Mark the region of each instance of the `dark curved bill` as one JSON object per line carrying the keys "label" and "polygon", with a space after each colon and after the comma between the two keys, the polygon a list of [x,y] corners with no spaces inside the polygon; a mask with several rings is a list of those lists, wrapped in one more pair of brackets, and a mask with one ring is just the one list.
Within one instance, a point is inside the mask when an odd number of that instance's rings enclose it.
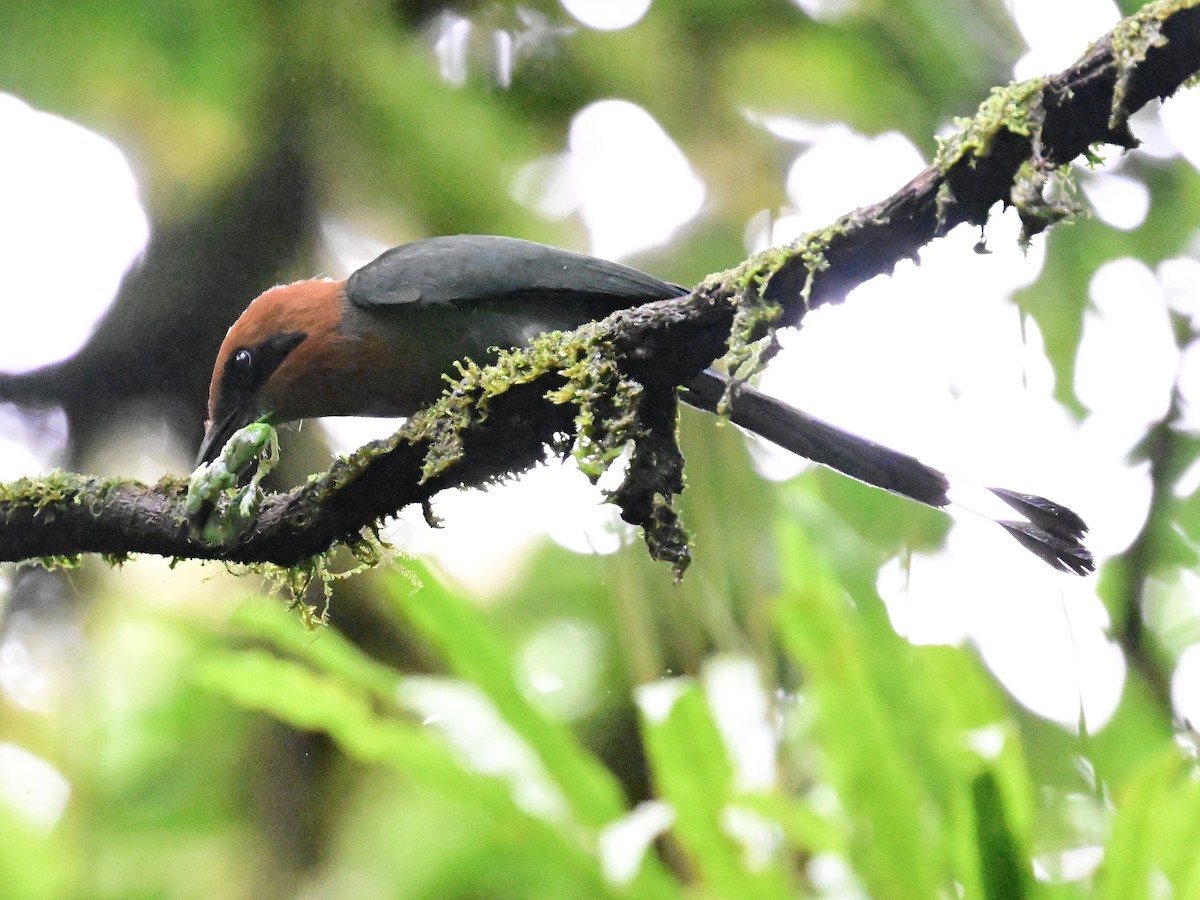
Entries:
{"label": "dark curved bill", "polygon": [[220,453],[227,441],[240,428],[249,423],[243,421],[237,410],[233,411],[218,421],[211,421],[199,448],[195,462],[196,466],[212,462]]}

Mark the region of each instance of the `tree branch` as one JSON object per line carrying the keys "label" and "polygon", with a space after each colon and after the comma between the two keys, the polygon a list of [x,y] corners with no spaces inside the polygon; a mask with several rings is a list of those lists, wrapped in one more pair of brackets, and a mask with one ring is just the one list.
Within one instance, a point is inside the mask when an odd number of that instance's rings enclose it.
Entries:
{"label": "tree branch", "polygon": [[1042,197],[1046,175],[1100,142],[1135,147],[1126,117],[1154,98],[1168,96],[1200,68],[1200,8],[1191,0],[1154,4],[1126,20],[1069,69],[1056,76],[998,90],[940,151],[938,160],[890,198],[849,214],[822,231],[751,258],[738,268],[708,280],[688,296],[624,311],[525,354],[506,356],[500,369],[470,370],[450,395],[388,439],[367,446],[304,486],[267,497],[245,534],[224,544],[201,541],[184,510],[185,481],[169,477],[154,486],[59,473],[0,486],[0,560],[8,561],[96,552],[298,564],[342,541],[353,543],[381,519],[452,486],[480,484],[530,467],[572,435],[605,465],[626,442],[642,455],[637,483],[616,492],[626,517],[647,528],[648,538],[668,536],[664,557],[678,550],[660,520],[679,486],[678,465],[664,436],[664,397],[731,348],[738,360],[752,355],[748,345],[779,323],[798,323],[809,308],[841,300],[849,289],[915,255],[918,248],[962,223],[983,224],[995,202],[1015,205],[1031,236],[1063,214]]}

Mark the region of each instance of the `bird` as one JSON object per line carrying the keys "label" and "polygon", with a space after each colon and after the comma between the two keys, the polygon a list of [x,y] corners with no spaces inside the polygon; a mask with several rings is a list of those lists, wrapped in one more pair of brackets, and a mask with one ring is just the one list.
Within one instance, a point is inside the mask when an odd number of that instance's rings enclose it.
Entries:
{"label": "bird", "polygon": [[[485,235],[454,235],[422,239],[391,248],[344,279],[315,278],[273,287],[256,297],[229,329],[215,359],[208,400],[208,419],[196,463],[210,463],[239,429],[255,421],[284,422],[323,416],[409,416],[438,399],[457,360],[486,358],[496,348],[526,347],[541,332],[573,329],[619,310],[689,294],[685,288],[620,263],[517,238]],[[729,395],[727,414],[734,423],[794,453],[866,483],[941,510],[951,506],[955,486],[946,474],[908,455],[843,430],[744,384],[730,396],[726,377],[709,368],[680,390],[682,401],[714,414]],[[1040,496],[999,488],[985,489],[1002,502],[1003,513],[984,513],[1035,555],[1056,569],[1082,576],[1094,570],[1094,561],[1083,541],[1088,526],[1073,510]]]}

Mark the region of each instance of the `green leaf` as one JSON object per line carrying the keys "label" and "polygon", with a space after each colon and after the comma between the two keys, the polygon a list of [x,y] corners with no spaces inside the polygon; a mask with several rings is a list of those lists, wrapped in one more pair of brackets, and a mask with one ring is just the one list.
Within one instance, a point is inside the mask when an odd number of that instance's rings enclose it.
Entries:
{"label": "green leaf", "polygon": [[[812,554],[801,533],[793,528],[791,564],[785,575],[785,588],[778,610],[780,634],[788,650],[805,674],[806,695],[817,704],[815,730],[822,746],[832,783],[858,830],[850,842],[856,870],[879,896],[935,896],[938,892],[939,853],[926,825],[925,802],[919,779],[899,745],[887,703],[871,672],[873,652],[896,658],[896,648],[883,638],[870,645],[853,620],[863,611],[854,609],[826,570]],[[900,681],[904,672],[895,670],[892,677]]]}
{"label": "green leaf", "polygon": [[490,699],[504,720],[535,750],[583,823],[598,827],[625,813],[625,804],[619,787],[609,772],[581,747],[568,729],[543,717],[527,700],[515,679],[510,650],[502,645],[489,630],[481,614],[464,599],[430,585],[415,590],[405,579],[392,579],[390,597],[403,614],[433,646],[454,674],[480,688]]}
{"label": "green leaf", "polygon": [[1200,785],[1197,779],[1195,761],[1183,759],[1178,749],[1173,748],[1154,759],[1124,785],[1118,794],[1112,834],[1098,878],[1097,897],[1129,900],[1167,896],[1182,898],[1200,896]]}
{"label": "green leaf", "polygon": [[306,629],[296,614],[273,602],[251,602],[240,607],[234,619],[235,626],[243,633],[267,641],[287,654],[393,706],[402,679],[399,673],[370,658],[333,628]]}
{"label": "green leaf", "polygon": [[344,751],[359,761],[387,766],[429,790],[433,790],[503,822],[512,841],[537,841],[544,859],[554,862],[554,869],[568,871],[592,895],[602,896],[610,893],[594,855],[565,828],[522,810],[501,780],[475,773],[463,767],[437,731],[404,720],[376,715],[368,696],[298,664],[255,651],[212,652],[198,668],[197,677],[203,686],[229,697],[243,707],[264,711],[300,729],[326,731]]}
{"label": "green leaf", "polygon": [[[431,585],[416,590],[404,579],[396,578],[391,581],[391,598],[410,623],[431,643],[454,674],[480,689],[492,703],[505,723],[532,749],[565,798],[576,820],[596,832],[626,814],[626,803],[613,775],[593,756],[583,749],[569,729],[546,718],[530,704],[517,683],[510,650],[499,643],[480,612],[460,597]],[[647,856],[632,886],[647,896],[669,893],[669,878],[656,858]]]}
{"label": "green leaf", "polygon": [[[196,679],[203,686],[227,697],[245,708],[263,711],[302,730],[327,732],[351,755],[360,761],[385,764],[425,783],[441,784],[452,792],[464,777],[464,771],[433,733],[401,719],[384,718],[373,712],[371,700],[364,692],[338,682],[293,661],[280,659],[264,651],[213,651],[197,666]],[[501,810],[508,805],[506,793],[499,783],[485,790],[493,809]]]}
{"label": "green leaf", "polygon": [[[735,839],[737,816],[744,814],[759,816],[748,807],[739,806],[733,783],[733,770],[705,697],[695,682],[687,679],[675,679],[641,687],[639,697],[645,741],[658,795],[676,812],[673,832],[710,896],[741,897],[790,896],[776,864],[755,865],[751,860],[752,849]],[[759,823],[766,828],[779,827],[761,818]]]}
{"label": "green leaf", "polygon": [[854,868],[874,896],[936,896],[956,882],[968,896],[981,895],[1001,882],[1012,885],[1032,871],[1028,848],[1033,790],[999,692],[973,656],[955,647],[912,647],[894,633],[879,597],[864,592],[852,602],[795,528],[787,544],[792,550],[778,612],[780,636],[802,673],[805,702],[813,704],[813,731],[819,743],[826,772],[850,819],[849,847]]}
{"label": "green leaf", "polygon": [[1003,798],[995,777],[991,772],[985,771],[975,778],[974,785],[974,807],[977,825],[976,836],[981,867],[984,896],[990,900],[1021,900],[1030,894],[1031,872],[1029,856],[1014,834],[1005,811]]}

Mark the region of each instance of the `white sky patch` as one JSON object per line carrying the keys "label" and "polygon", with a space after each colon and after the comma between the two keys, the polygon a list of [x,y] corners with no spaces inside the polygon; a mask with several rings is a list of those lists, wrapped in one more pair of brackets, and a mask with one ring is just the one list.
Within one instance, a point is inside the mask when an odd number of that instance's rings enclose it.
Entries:
{"label": "white sky patch", "polygon": [[856,6],[856,0],[792,0],[793,3],[807,15],[817,21],[828,22],[835,21],[853,10]]}
{"label": "white sky patch", "polygon": [[[325,436],[331,451],[338,455],[348,455],[369,442],[386,438],[395,433],[404,423],[404,418],[345,416],[343,417],[327,417],[316,420]],[[300,428],[312,427],[307,420]]]}
{"label": "white sky patch", "polygon": [[123,410],[122,428],[114,433],[88,460],[89,472],[96,475],[134,478],[153,484],[165,471],[177,470],[181,465],[190,467],[194,462],[196,447],[183,444],[178,434],[173,431],[153,408],[142,405]]}
{"label": "white sky patch", "polygon": [[1200,727],[1200,644],[1194,644],[1183,652],[1176,664],[1171,683],[1172,700],[1178,715],[1194,729]]}
{"label": "white sky patch", "polygon": [[1181,426],[1192,431],[1200,431],[1200,340],[1191,343],[1185,347],[1181,355],[1179,371],[1178,389],[1183,400],[1181,412]]}
{"label": "white sky patch", "polygon": [[[892,275],[874,279],[851,291],[844,304],[810,313],[801,332],[784,334],[785,352],[768,366],[760,382],[763,389],[839,426],[919,456],[931,464],[961,472],[960,457],[998,481],[1000,474],[990,466],[1001,456],[1007,469],[1014,468],[1014,456],[995,440],[980,440],[972,425],[984,423],[987,435],[1028,420],[1031,403],[1052,404],[1053,377],[1034,322],[1024,322],[1010,298],[1013,292],[1037,279],[1045,255],[1041,241],[1024,254],[1017,248],[1018,218],[1011,211],[994,217],[987,227],[989,255],[972,252],[980,233],[964,227],[920,250],[921,266],[903,261]],[[894,134],[868,140],[843,126],[819,127],[796,120],[763,122],[772,132],[813,144],[797,160],[789,176],[789,194],[796,207],[779,215],[769,237],[761,222],[749,241],[752,250],[792,237],[899,188],[924,167],[924,160],[907,139]],[[858,173],[872,173],[873,183],[863,187]],[[788,465],[776,462],[772,475],[788,473]],[[804,463],[782,453],[796,472]]]}
{"label": "white sky patch", "polygon": [[330,256],[328,272],[319,273],[335,279],[345,278],[354,271],[372,261],[394,245],[363,233],[344,221],[324,217],[319,224],[325,252]]}
{"label": "white sky patch", "polygon": [[604,826],[599,835],[598,846],[602,870],[609,881],[618,886],[628,885],[635,878],[651,844],[674,824],[675,814],[674,808],[662,801],[653,800],[640,803],[627,815]]}
{"label": "white sky patch", "polygon": [[[816,141],[796,158],[789,170],[786,179],[787,194],[798,209],[803,230],[825,225],[857,206],[874,202],[893,193],[925,167],[926,161],[910,140],[898,132],[888,132],[875,136],[865,136],[840,123],[824,127]],[[832,169],[854,174],[842,185],[832,184],[829,174]]]}
{"label": "white sky patch", "polygon": [[434,36],[433,49],[439,65],[439,73],[443,80],[458,88],[465,84],[468,72],[468,53],[472,27],[472,23],[469,19],[448,10],[439,14],[433,27]]}
{"label": "white sky patch", "polygon": [[1106,425],[1113,440],[1129,449],[1143,436],[1148,426],[1166,414],[1180,362],[1162,288],[1152,271],[1140,260],[1123,258],[1102,265],[1093,276],[1088,288],[1090,307],[1085,314],[1083,332],[1076,363],[1075,389],[1080,401]]}
{"label": "white sky patch", "polygon": [[580,215],[592,234],[592,253],[613,259],[663,243],[699,212],[705,197],[705,188],[678,146],[654,119],[639,106],[624,100],[601,100],[577,112],[570,129],[569,144],[574,187],[580,202]]}
{"label": "white sky patch", "polygon": [[1008,722],[1002,722],[973,729],[965,735],[964,742],[966,746],[983,760],[990,763],[998,761],[1006,745],[1013,736],[1012,727]]}
{"label": "white sky patch", "polygon": [[[1179,150],[1171,140],[1163,124],[1161,112],[1164,104],[1152,101],[1133,113],[1129,118],[1130,129],[1140,142],[1136,152],[1139,156],[1150,157],[1156,160],[1169,160],[1179,155]],[[1173,97],[1164,102],[1170,107],[1177,102]]]}
{"label": "white sky patch", "polygon": [[667,719],[676,703],[691,682],[685,678],[667,678],[637,686],[635,690],[635,700],[639,709],[651,724],[661,724]]}
{"label": "white sky patch", "polygon": [[[971,608],[962,600],[963,585],[954,581],[964,574],[963,567],[939,566],[926,566],[921,558],[912,559],[897,557],[884,564],[878,573],[876,587],[887,608],[892,625],[898,634],[915,644],[958,644],[969,638],[971,623]],[[992,535],[997,540],[1004,536],[997,532]]]}
{"label": "white sky patch", "polygon": [[0,744],[0,800],[31,825],[44,832],[50,832],[61,818],[71,793],[70,783],[48,762],[15,744],[4,742]]}
{"label": "white sky patch", "polygon": [[771,711],[767,696],[763,689],[760,674],[752,659],[733,656],[718,656],[706,661],[703,671],[703,686],[708,703],[734,769],[735,787],[739,792],[770,791],[776,784],[776,746],[775,733],[770,721]]}
{"label": "white sky patch", "polygon": [[616,506],[604,502],[600,489],[592,485],[572,462],[543,464],[504,484],[481,490],[446,490],[432,498],[433,513],[445,521],[445,528],[431,529],[418,506],[406,507],[385,529],[384,538],[405,551],[427,559],[452,582],[481,599],[495,598],[523,573],[529,558],[546,535],[573,552],[610,554],[636,538],[636,529],[621,521]]}
{"label": "white sky patch", "polygon": [[1014,583],[1003,574],[991,569],[988,579],[1008,584],[1008,592],[997,591],[977,623],[973,637],[985,661],[1019,701],[1038,714],[1072,728],[1078,723],[1081,707],[1088,730],[1095,733],[1111,718],[1120,700],[1127,668],[1123,655],[1107,633],[1111,625],[1105,609],[1090,583],[1071,575],[1061,575],[1062,600],[1058,603],[1020,593],[1021,582]]}
{"label": "white sky patch", "polygon": [[[28,638],[37,636],[36,625],[26,626],[32,617],[27,614],[21,620],[13,613],[11,623],[6,622],[5,634],[0,640],[0,690],[9,701],[28,710],[47,712],[51,709],[50,697],[52,693],[52,674],[34,658],[36,648],[31,647]],[[9,586],[7,582],[0,584],[0,593],[7,593]]]}
{"label": "white sky patch", "polygon": [[1080,512],[1089,526],[1089,533],[1085,541],[1099,563],[1126,550],[1138,534],[1149,512],[1152,490],[1148,463],[1131,463],[1126,446],[1115,435],[1103,417],[1093,415],[1086,419],[1057,450],[1064,452],[1055,458],[1063,465],[1053,467],[1054,485],[1040,484],[1036,492],[1047,494],[1053,486],[1052,499],[1058,499]]}
{"label": "white sky patch", "polygon": [[651,0],[561,0],[564,9],[585,26],[599,30],[615,30],[627,28],[639,22],[650,8]]}
{"label": "white sky patch", "polygon": [[784,837],[781,825],[777,822],[767,818],[755,810],[734,804],[723,807],[720,816],[721,829],[742,848],[742,862],[748,871],[757,872],[764,871],[778,855],[783,845]]}
{"label": "white sky patch", "polygon": [[1020,80],[1057,72],[1072,64],[1100,36],[1117,24],[1121,18],[1119,10],[1111,0],[1075,0],[1071,2],[1036,0],[1010,0],[1008,7],[1029,49],[1014,65],[1014,79]]}
{"label": "white sky patch", "polygon": [[123,153],[110,141],[66,119],[37,111],[11,95],[0,94],[0,210],[0,269],[5,275],[9,302],[0,304],[0,371],[21,372],[66,358],[78,350],[91,334],[96,323],[112,301],[124,272],[143,250],[149,235],[148,221],[138,198],[138,184]]}
{"label": "white sky patch", "polygon": [[853,870],[844,856],[828,851],[815,854],[808,860],[805,870],[811,882],[818,892],[817,896],[839,900],[866,900],[869,896],[864,886],[858,881]]}
{"label": "white sky patch", "polygon": [[[1089,877],[1095,872],[1104,860],[1105,848],[1099,844],[1091,844],[1040,855],[1033,860],[1033,869],[1035,877],[1040,881],[1050,883],[1077,882]],[[1152,896],[1169,896],[1169,893],[1152,892]]]}
{"label": "white sky patch", "polygon": [[496,81],[503,88],[510,87],[516,70],[524,60],[545,52],[557,42],[573,33],[574,28],[554,26],[547,17],[535,10],[518,4],[514,10],[520,25],[512,30],[501,29],[493,32],[492,39],[495,62],[494,66]]}
{"label": "white sky patch", "polygon": [[514,179],[511,190],[514,198],[551,220],[561,220],[571,215],[578,209],[579,201],[575,193],[570,154],[565,153],[540,157],[521,167]]}
{"label": "white sky patch", "polygon": [[936,554],[915,556],[905,571],[895,561],[882,570],[878,586],[897,632],[917,643],[955,643],[973,640],[987,664],[1017,700],[1036,713],[1071,728],[1078,722],[1081,702],[1090,731],[1098,729],[1111,717],[1121,697],[1126,667],[1119,649],[1108,637],[1109,619],[1091,581],[1067,574],[1055,574],[995,526],[981,520],[956,523],[943,549]]}
{"label": "white sky patch", "polygon": [[1178,257],[1162,261],[1157,272],[1167,302],[1171,310],[1189,317],[1191,327],[1196,330],[1200,330],[1200,260],[1192,257]]}
{"label": "white sky patch", "polygon": [[[917,644],[975,642],[988,665],[1018,700],[1039,714],[1069,727],[1077,723],[1081,701],[1089,728],[1100,728],[1116,708],[1123,685],[1126,664],[1118,648],[1109,640],[1107,615],[1096,593],[1096,579],[1056,573],[992,523],[979,517],[959,515],[940,551],[893,560],[882,568],[877,583],[896,631]],[[1071,434],[1061,449],[1050,439],[1046,445],[1069,452],[1053,468],[1054,491],[1043,491],[1081,511],[1091,528],[1087,543],[1100,561],[1125,549],[1136,535],[1148,510],[1150,487],[1144,468],[1131,470],[1123,453],[1105,456],[1083,428]]]}
{"label": "white sky patch", "polygon": [[1194,88],[1182,89],[1170,98],[1163,102],[1159,115],[1163,130],[1170,141],[1193,167],[1200,169],[1200,89]]}
{"label": "white sky patch", "polygon": [[[1024,321],[1010,299],[1013,291],[1036,280],[1044,260],[1044,246],[1038,242],[1025,254],[1017,248],[1018,219],[1011,211],[994,217],[987,228],[989,255],[973,253],[979,232],[964,227],[920,250],[921,266],[903,261],[892,275],[875,278],[852,291],[841,306],[823,308],[808,316],[801,331],[783,334],[785,352],[768,366],[760,382],[763,389],[841,427],[922,457],[929,463],[962,474],[968,460],[983,478],[999,481],[998,462],[1011,472],[1020,460],[1005,443],[979,439],[1031,421],[1031,406],[1042,406],[1040,417],[1062,416],[1051,399],[1053,374],[1042,350],[1036,323]],[[867,141],[839,128],[810,133],[829,137],[830,146],[816,145],[811,152],[831,166],[808,195],[817,212],[785,214],[774,223],[774,239],[788,238],[902,185],[924,165],[908,142]],[[788,454],[764,448],[756,451],[771,477],[784,477],[802,469],[804,462]],[[836,195],[836,185],[853,183],[858,169],[885,170],[874,193]],[[766,245],[767,237],[761,227],[750,242],[756,249]]]}
{"label": "white sky patch", "polygon": [[539,757],[499,714],[487,696],[475,685],[444,678],[412,676],[405,679],[398,690],[397,702],[424,718],[427,724],[440,730],[475,771],[504,779],[512,790],[514,801],[525,811],[556,822],[564,821],[568,815],[567,803],[560,790],[547,773]]}
{"label": "white sky patch", "polygon": [[66,447],[67,425],[65,413],[60,409],[38,411],[21,409],[13,404],[0,403],[0,481],[9,481],[24,475],[40,474],[54,468]]}
{"label": "white sky patch", "polygon": [[543,712],[559,720],[570,721],[585,715],[594,708],[602,684],[605,661],[605,643],[603,633],[589,623],[574,619],[558,619],[549,621],[537,629],[521,646],[517,661],[518,680],[527,698]]}
{"label": "white sky patch", "polygon": [[1070,431],[1067,418],[1052,400],[1053,378],[1035,323],[1024,320],[1010,299],[1012,292],[1037,278],[1045,252],[1038,244],[1026,255],[1016,249],[1017,216],[1006,214],[994,218],[987,231],[990,255],[972,252],[979,233],[965,227],[921,250],[922,266],[902,262],[893,276],[876,278],[851,291],[843,305],[822,308],[806,318],[803,329],[783,334],[784,352],[767,367],[761,379],[762,389],[841,427],[917,456],[930,464],[975,481],[1003,483],[1043,469],[1047,447],[1038,448],[1025,438],[1034,434],[1049,445],[1042,428],[1051,428],[1053,437]]}
{"label": "white sky patch", "polygon": [[1182,569],[1168,574],[1166,578],[1151,578],[1147,580],[1144,593],[1143,614],[1145,621],[1169,654],[1178,657],[1194,644],[1200,643],[1200,574],[1191,569]]}
{"label": "white sky patch", "polygon": [[1082,175],[1080,183],[1084,194],[1094,215],[1106,224],[1121,230],[1132,230],[1143,224],[1150,208],[1150,193],[1145,184],[1134,178],[1105,171],[1097,171]]}
{"label": "white sky patch", "polygon": [[516,199],[554,218],[577,212],[591,233],[592,254],[614,259],[662,244],[700,212],[707,191],[676,143],[643,108],[625,100],[610,99],[595,102],[577,112],[570,127],[567,154],[538,159],[521,169],[511,188]]}
{"label": "white sky patch", "polygon": [[[78,674],[85,656],[83,635],[77,623],[65,617],[38,615],[25,609],[17,609],[7,613],[0,641],[0,696],[15,705],[32,712],[49,713],[56,711]],[[0,599],[8,592],[9,583],[0,581]]]}
{"label": "white sky patch", "polygon": [[[1189,319],[1190,328],[1200,332],[1200,260],[1188,257],[1164,260],[1156,271],[1166,302],[1170,310]],[[1194,341],[1182,349],[1176,385],[1182,400],[1180,426],[1191,431],[1200,431],[1200,341]]]}
{"label": "white sky patch", "polygon": [[858,206],[874,202],[893,193],[923,169],[927,163],[910,140],[896,132],[888,132],[875,137],[867,137],[842,124],[822,125],[778,117],[760,120],[772,133],[810,145],[797,156],[787,174],[786,189],[791,206],[772,216],[769,224],[759,217],[750,225],[747,248],[754,251],[791,240],[807,231],[822,227]]}

